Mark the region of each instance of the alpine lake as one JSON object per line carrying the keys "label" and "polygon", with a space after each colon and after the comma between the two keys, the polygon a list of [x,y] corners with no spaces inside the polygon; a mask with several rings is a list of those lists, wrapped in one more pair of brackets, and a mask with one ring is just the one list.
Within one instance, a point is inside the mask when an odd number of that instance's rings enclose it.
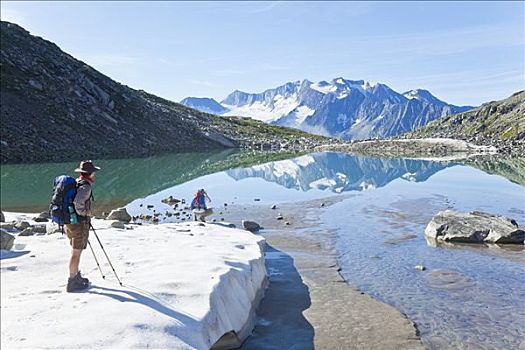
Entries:
{"label": "alpine lake", "polygon": [[[273,204],[313,201],[322,202],[337,196],[333,204],[320,209],[320,221],[317,229],[336,230],[340,272],[349,284],[398,309],[414,322],[425,346],[430,349],[516,349],[525,347],[525,251],[523,245],[438,245],[425,239],[424,230],[431,218],[441,210],[450,209],[465,211],[479,210],[511,217],[522,227],[525,223],[525,157],[486,156],[457,161],[432,161],[397,158],[376,158],[340,153],[301,154],[223,151],[219,152],[172,154],[147,158],[104,160],[94,162],[103,169],[97,173],[93,187],[97,215],[125,205],[130,215],[157,217],[160,223],[189,220],[188,214],[181,214],[183,203],[177,209],[160,201],[170,196],[190,202],[197,189],[205,188],[210,197],[214,213],[208,220],[233,222],[243,218],[229,217],[228,208],[256,204],[268,210]],[[73,175],[78,162],[66,163],[24,164],[1,165],[1,205],[3,211],[28,212],[46,211],[49,205],[54,177],[63,174]],[[416,270],[415,265],[425,265],[425,271]]]}

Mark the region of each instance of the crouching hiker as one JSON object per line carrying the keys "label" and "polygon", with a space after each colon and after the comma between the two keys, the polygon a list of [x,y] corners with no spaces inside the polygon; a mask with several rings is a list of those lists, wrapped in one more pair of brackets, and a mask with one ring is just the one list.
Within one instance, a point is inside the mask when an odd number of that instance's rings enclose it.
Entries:
{"label": "crouching hiker", "polygon": [[204,189],[199,189],[191,203],[191,207],[193,215],[193,220],[198,221],[205,222],[205,218],[213,213],[213,211],[211,208],[207,208],[206,201],[211,202],[211,200],[207,194]]}
{"label": "crouching hiker", "polygon": [[93,195],[91,190],[91,186],[94,181],[94,174],[101,168],[94,166],[93,162],[89,161],[82,161],[75,171],[80,174],[76,181],[77,190],[73,202],[73,214],[76,214],[76,220],[72,220],[69,224],[65,224],[65,232],[70,241],[72,249],[69,265],[69,275],[67,287],[67,292],[72,292],[81,290],[87,288],[89,284],[89,280],[81,276],[79,268],[80,258],[82,251],[87,247],[91,222],[92,210],[92,205]]}

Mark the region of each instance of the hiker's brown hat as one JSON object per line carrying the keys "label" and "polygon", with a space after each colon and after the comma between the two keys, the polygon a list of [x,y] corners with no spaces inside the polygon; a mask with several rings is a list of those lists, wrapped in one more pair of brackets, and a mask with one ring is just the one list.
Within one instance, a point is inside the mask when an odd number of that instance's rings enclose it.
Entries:
{"label": "hiker's brown hat", "polygon": [[81,161],[79,167],[74,170],[75,172],[88,173],[93,173],[101,169],[99,168],[101,167],[96,167],[91,160],[83,160],[85,161]]}

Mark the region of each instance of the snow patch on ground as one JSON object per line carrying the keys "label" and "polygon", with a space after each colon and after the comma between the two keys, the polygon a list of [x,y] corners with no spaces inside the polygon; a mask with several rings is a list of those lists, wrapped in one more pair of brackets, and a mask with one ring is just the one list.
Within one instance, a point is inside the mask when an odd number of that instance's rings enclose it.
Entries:
{"label": "snow patch on ground", "polygon": [[[89,248],[82,254],[81,267],[83,272],[92,282],[91,288],[81,293],[65,293],[70,246],[67,239],[59,233],[43,236],[16,237],[14,249],[24,255],[2,254],[1,269],[1,301],[2,309],[1,348],[47,348],[92,349],[143,348],[208,349],[227,332],[235,331],[241,340],[251,332],[255,316],[255,308],[261,298],[267,282],[263,251],[264,239],[247,231],[210,224],[204,226],[194,223],[134,226],[132,230],[108,228],[109,222],[95,219],[93,224],[124,286],[118,284],[93,234],[89,237],[106,277],[103,281]],[[10,221],[19,217],[6,212],[6,220]]]}

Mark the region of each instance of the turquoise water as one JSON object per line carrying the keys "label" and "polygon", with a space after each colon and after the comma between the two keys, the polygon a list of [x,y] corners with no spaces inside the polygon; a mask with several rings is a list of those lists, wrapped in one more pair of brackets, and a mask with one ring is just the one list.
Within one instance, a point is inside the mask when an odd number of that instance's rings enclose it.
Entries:
{"label": "turquoise water", "polygon": [[[112,159],[95,160],[96,165],[102,168],[96,175],[96,181],[93,187],[96,205],[95,210],[99,212],[122,206],[137,198],[146,196],[205,175],[245,164],[252,164],[274,158],[281,159],[287,155],[256,152],[240,152],[232,150],[171,154],[146,158]],[[78,162],[60,163],[12,164],[1,166],[0,196],[2,211],[38,212],[48,210],[54,178],[59,175],[64,174],[75,176],[74,169],[78,166]]]}
{"label": "turquoise water", "polygon": [[[125,205],[132,215],[157,213],[160,222],[188,220],[187,212],[180,215],[167,215],[183,211],[183,204],[176,209],[160,202],[169,195],[189,202],[197,188],[206,188],[217,211],[225,205],[259,204],[267,205],[339,196],[342,200],[323,211],[319,226],[337,230],[337,248],[343,277],[351,284],[404,312],[415,323],[426,346],[431,349],[517,349],[524,346],[525,309],[523,305],[525,294],[525,253],[523,246],[471,245],[438,246],[425,240],[423,230],[433,215],[444,209],[488,211],[512,217],[522,225],[525,221],[525,189],[523,185],[524,159],[487,158],[468,162],[476,167],[459,162],[436,162],[416,160],[360,157],[339,153],[320,153],[248,166],[244,164],[260,163],[261,157],[240,157],[227,153],[207,153],[100,162],[103,169],[97,177],[96,188],[99,200],[96,205]],[[50,188],[47,184],[55,174],[74,168],[77,164],[49,164],[44,166],[26,165],[2,167],[2,209],[28,210],[47,206]],[[426,271],[416,271],[415,265],[425,265]]]}

